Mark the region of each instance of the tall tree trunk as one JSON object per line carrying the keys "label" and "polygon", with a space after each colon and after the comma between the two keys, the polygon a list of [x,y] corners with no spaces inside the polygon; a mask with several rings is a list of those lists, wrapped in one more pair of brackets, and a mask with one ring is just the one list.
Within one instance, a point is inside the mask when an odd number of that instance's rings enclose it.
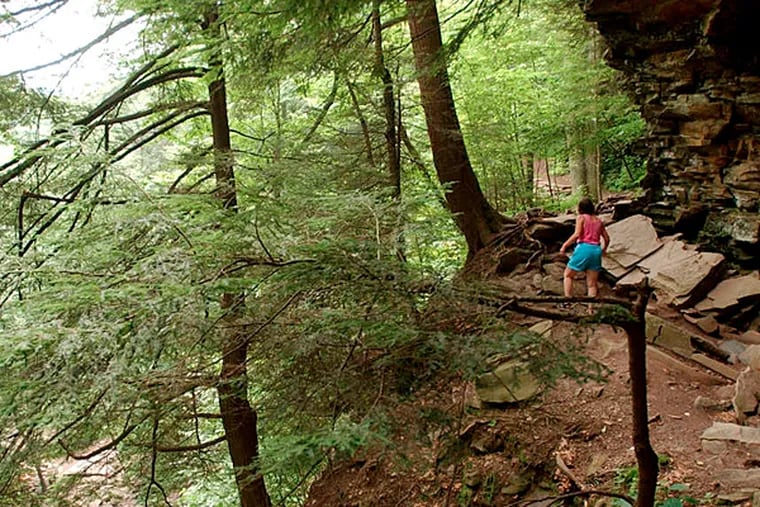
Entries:
{"label": "tall tree trunk", "polygon": [[372,19],[375,58],[374,67],[375,74],[379,76],[383,84],[383,105],[385,120],[385,130],[386,148],[388,161],[387,167],[394,198],[399,198],[401,193],[401,186],[400,163],[396,125],[396,116],[394,96],[394,84],[390,73],[385,64],[382,37],[382,27],[379,8],[381,0],[373,0]]}
{"label": "tall tree trunk", "polygon": [[410,30],[422,103],[425,114],[434,162],[440,183],[447,187],[446,198],[447,204],[467,242],[469,258],[489,242],[492,235],[500,229],[503,219],[491,206],[485,198],[470,163],[460,127],[448,75],[445,55],[443,51],[439,20],[435,0],[406,0]]}
{"label": "tall tree trunk", "polygon": [[568,153],[569,151],[568,162],[571,177],[572,193],[585,196],[589,195],[587,182],[586,159],[582,142],[583,134],[581,129],[576,127],[566,133]]}
{"label": "tall tree trunk", "polygon": [[[595,99],[593,104],[594,114],[589,126],[589,134],[594,141],[593,144],[587,147],[586,177],[590,196],[598,203],[602,197],[601,172],[601,150],[599,136],[598,113],[598,104],[599,90],[598,86],[594,86],[593,93]],[[591,65],[597,65],[601,58],[601,44],[599,44],[600,36],[595,28],[589,26],[590,32],[590,37],[589,60]]]}
{"label": "tall tree trunk", "polygon": [[[222,363],[219,382],[217,389],[221,416],[242,507],[269,507],[271,503],[265,485],[263,476],[259,472],[257,461],[259,456],[258,447],[257,415],[248,402],[247,367],[247,340],[235,323],[244,303],[244,296],[227,293],[222,296],[221,308],[225,315],[221,323],[223,327]],[[213,55],[210,65],[217,73],[217,78],[208,85],[214,152],[214,170],[216,178],[216,194],[225,209],[235,212],[237,208],[236,189],[226,99],[226,89],[220,55]],[[203,28],[218,36],[218,13],[214,7],[205,14]]]}

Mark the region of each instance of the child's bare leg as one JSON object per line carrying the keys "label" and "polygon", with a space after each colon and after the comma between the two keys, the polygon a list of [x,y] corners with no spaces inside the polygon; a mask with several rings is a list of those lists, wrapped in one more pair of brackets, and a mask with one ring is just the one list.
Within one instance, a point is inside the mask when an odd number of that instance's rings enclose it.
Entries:
{"label": "child's bare leg", "polygon": [[572,295],[573,279],[575,272],[569,268],[566,268],[564,272],[564,277],[563,281],[564,293],[565,297],[569,298],[573,296]]}
{"label": "child's bare leg", "polygon": [[588,270],[586,271],[587,291],[587,296],[595,298],[598,294],[598,283],[599,271]]}
{"label": "child's bare leg", "polygon": [[[599,271],[587,270],[586,273],[587,290],[587,294],[589,297],[596,298],[598,294],[598,285]],[[589,313],[593,313],[593,307],[591,303],[589,303],[588,308]]]}

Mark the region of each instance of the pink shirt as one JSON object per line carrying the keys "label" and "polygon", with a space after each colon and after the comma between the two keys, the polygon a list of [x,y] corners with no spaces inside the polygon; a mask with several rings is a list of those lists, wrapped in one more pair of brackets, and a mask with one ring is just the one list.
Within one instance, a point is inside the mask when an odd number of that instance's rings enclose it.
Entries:
{"label": "pink shirt", "polygon": [[583,220],[582,230],[578,242],[597,245],[600,245],[601,230],[603,225],[600,219],[585,214],[581,216]]}

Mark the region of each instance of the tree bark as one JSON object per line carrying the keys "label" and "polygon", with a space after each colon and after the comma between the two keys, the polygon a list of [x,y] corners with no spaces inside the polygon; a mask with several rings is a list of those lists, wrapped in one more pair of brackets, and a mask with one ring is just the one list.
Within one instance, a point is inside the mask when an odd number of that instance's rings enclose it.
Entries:
{"label": "tree bark", "polygon": [[439,20],[435,0],[406,0],[410,30],[419,86],[434,162],[440,183],[447,187],[446,192],[447,207],[453,215],[459,228],[465,237],[468,247],[468,259],[489,242],[492,235],[500,229],[502,218],[486,200],[470,163],[460,127],[448,75],[445,55],[443,51]]}
{"label": "tree bark", "polygon": [[372,19],[375,58],[374,67],[375,74],[379,76],[383,84],[383,105],[385,120],[385,131],[386,149],[388,161],[387,165],[390,182],[394,198],[398,199],[401,194],[401,185],[400,162],[396,124],[396,116],[394,96],[394,84],[390,72],[385,65],[382,38],[382,26],[379,7],[381,0],[373,0]]}
{"label": "tree bark", "polygon": [[566,135],[567,143],[567,147],[569,152],[568,163],[571,177],[572,193],[584,196],[589,195],[586,174],[586,159],[582,144],[583,132],[578,128],[573,128],[572,130],[568,130]]}
{"label": "tree bark", "polygon": [[361,128],[367,154],[368,163],[373,167],[375,167],[375,163],[371,138],[367,122],[361,110],[353,85],[350,80],[347,80],[347,87],[353,107]]}
{"label": "tree bark", "polygon": [[[220,306],[225,315],[221,322],[223,328],[222,363],[219,381],[217,388],[221,416],[242,507],[267,507],[271,505],[263,477],[258,468],[258,448],[257,415],[248,401],[247,368],[247,343],[245,337],[234,323],[244,303],[244,296],[226,293],[222,297]],[[226,98],[226,89],[221,58],[215,54],[210,63],[217,76],[208,86],[214,151],[214,169],[217,185],[215,193],[225,209],[237,212],[236,188]],[[218,36],[218,14],[215,7],[205,14],[203,28]]]}
{"label": "tree bark", "polygon": [[654,505],[658,473],[658,458],[651,445],[648,427],[646,360],[645,314],[647,303],[651,290],[644,284],[639,289],[639,293],[632,310],[635,320],[622,326],[627,334],[629,358],[629,374],[631,380],[633,439],[639,474],[637,487],[638,491],[635,507],[650,507]]}

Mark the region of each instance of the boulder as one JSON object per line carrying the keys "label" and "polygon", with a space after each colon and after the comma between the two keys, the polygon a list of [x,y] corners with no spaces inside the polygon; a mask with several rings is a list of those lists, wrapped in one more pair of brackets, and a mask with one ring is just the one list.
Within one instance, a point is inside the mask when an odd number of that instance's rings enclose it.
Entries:
{"label": "boulder", "polygon": [[478,396],[485,403],[512,403],[526,400],[541,392],[541,385],[537,378],[529,371],[527,363],[514,359],[500,364],[491,372],[481,375],[476,382],[476,388]]}
{"label": "boulder", "polygon": [[740,361],[744,364],[750,367],[754,370],[760,372],[760,345],[755,344],[747,347],[742,351],[738,355]]}
{"label": "boulder", "polygon": [[760,372],[747,368],[741,372],[736,382],[734,396],[732,400],[733,405],[738,422],[743,423],[747,415],[751,415],[757,413],[758,403],[760,399]]}
{"label": "boulder", "polygon": [[747,347],[745,344],[737,340],[729,339],[731,340],[725,340],[719,343],[718,347],[729,355],[729,357],[738,358],[743,353],[744,353]]}

